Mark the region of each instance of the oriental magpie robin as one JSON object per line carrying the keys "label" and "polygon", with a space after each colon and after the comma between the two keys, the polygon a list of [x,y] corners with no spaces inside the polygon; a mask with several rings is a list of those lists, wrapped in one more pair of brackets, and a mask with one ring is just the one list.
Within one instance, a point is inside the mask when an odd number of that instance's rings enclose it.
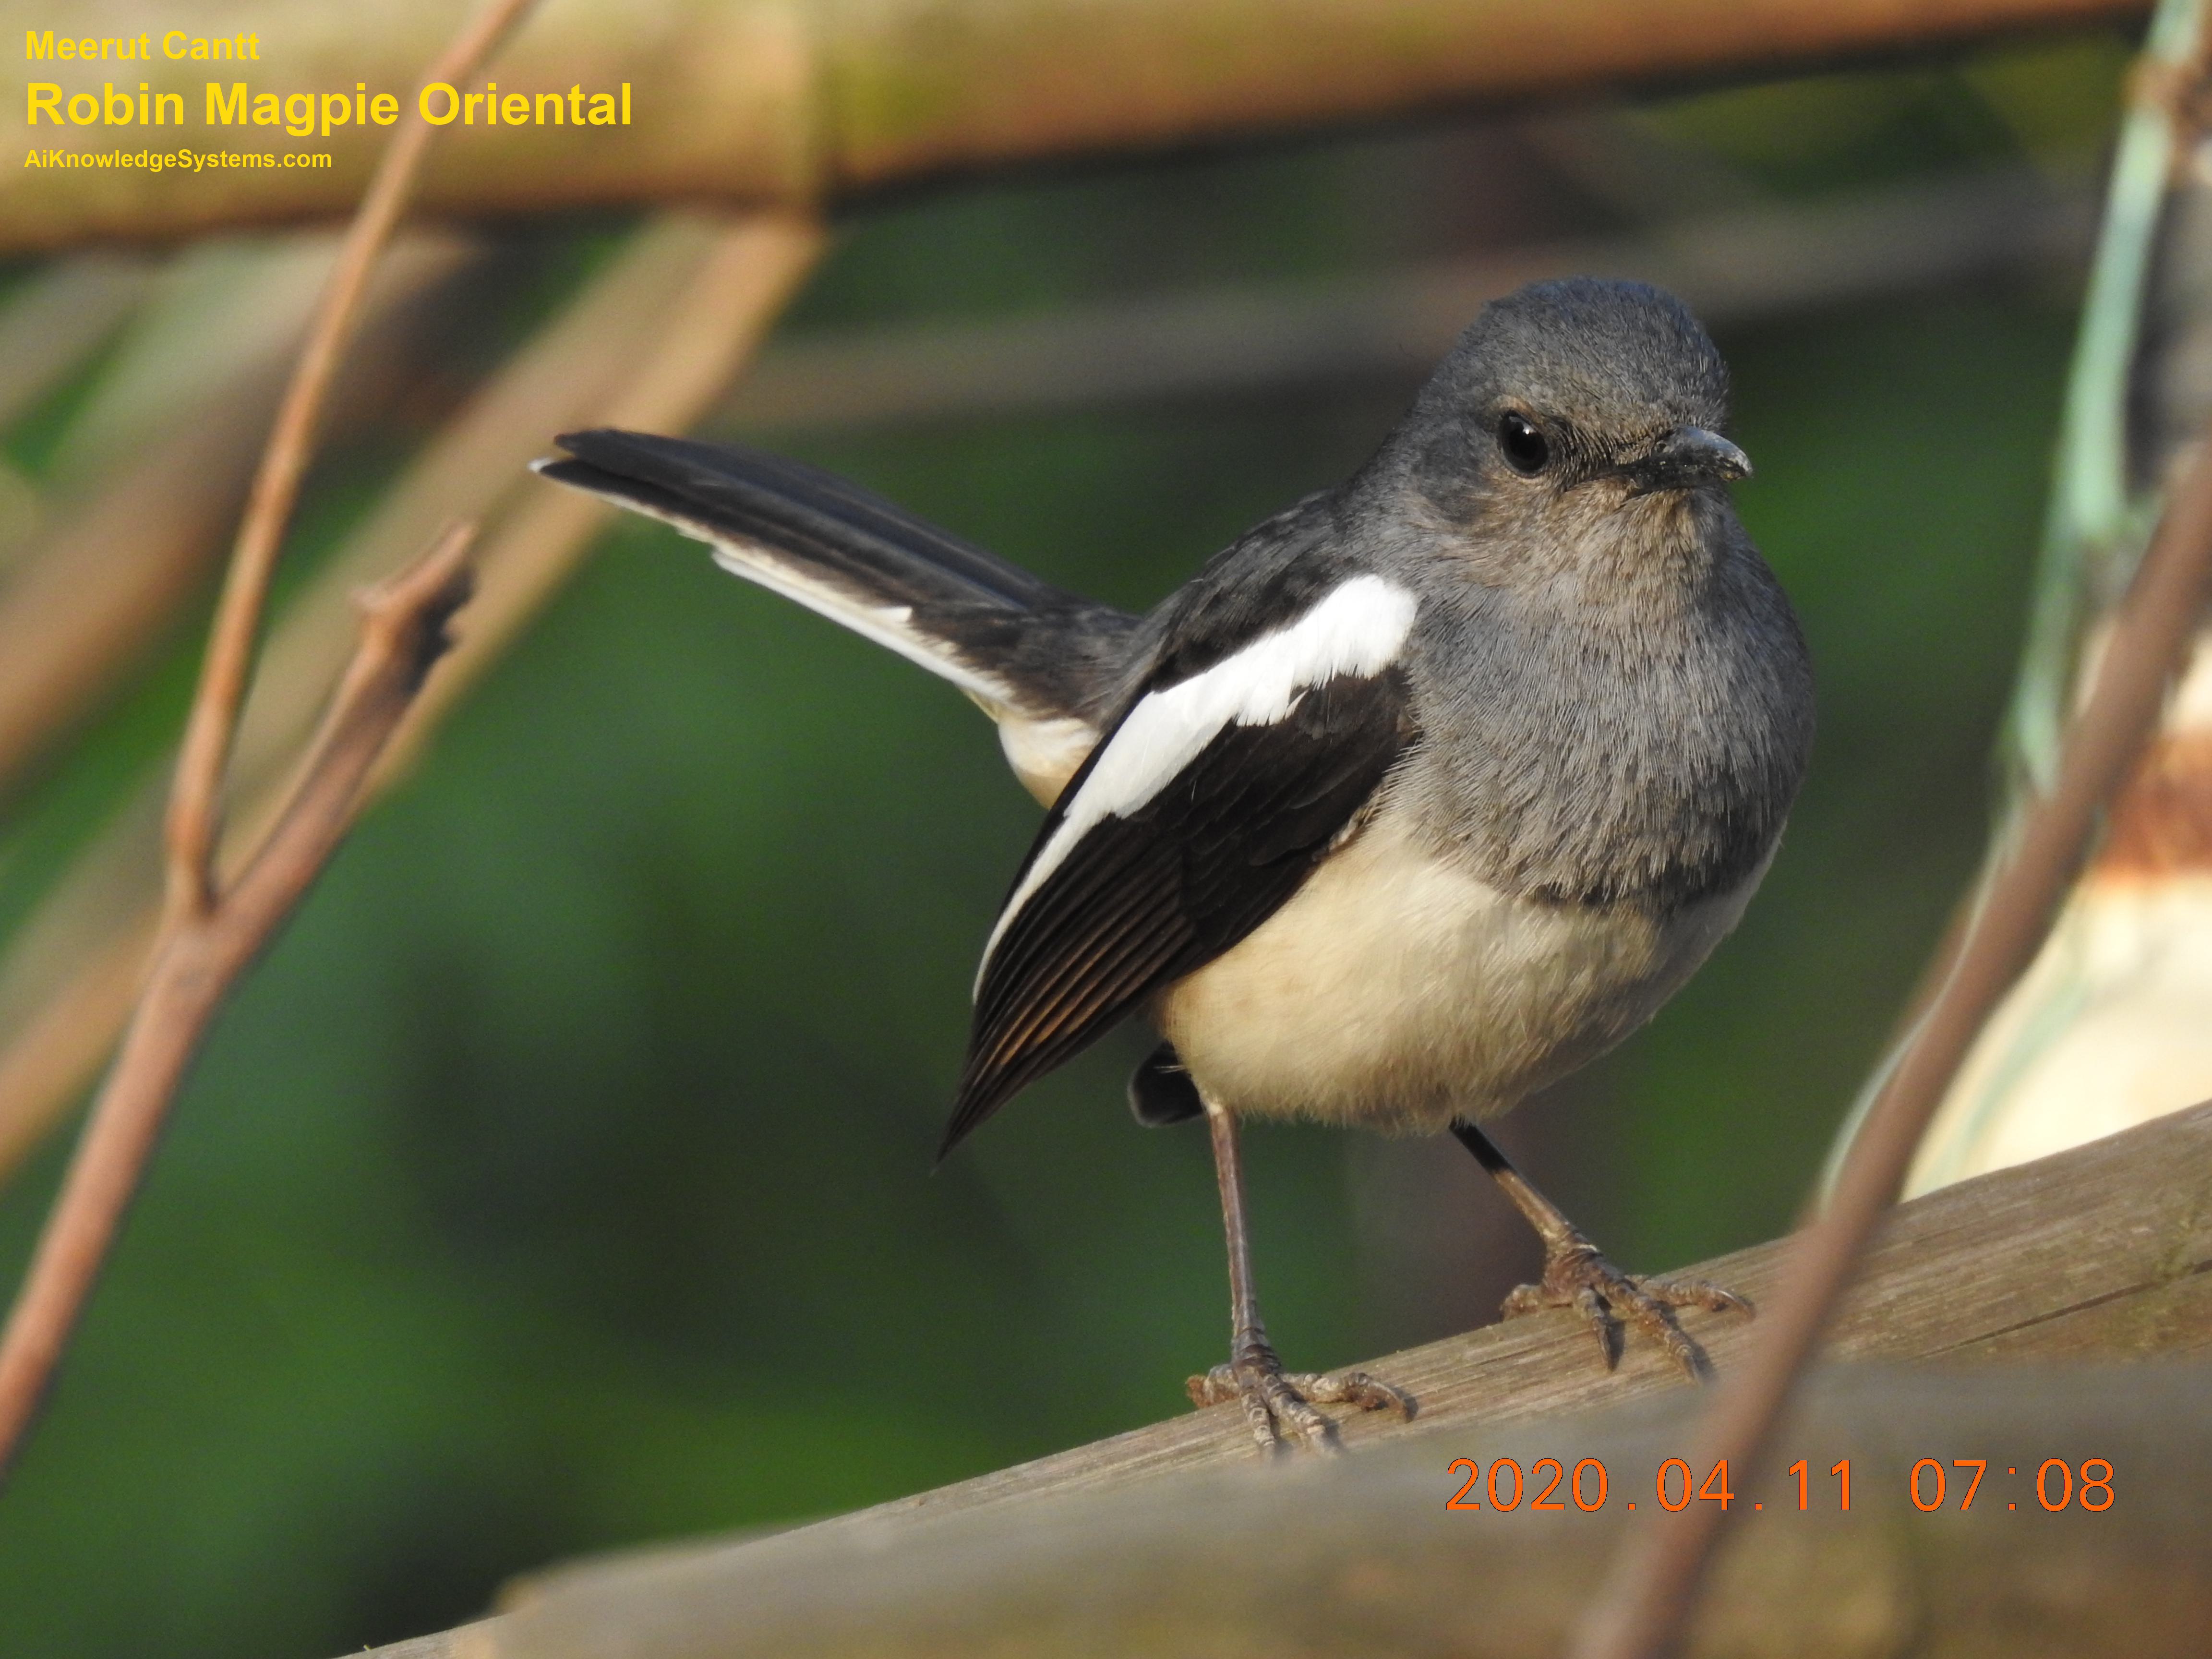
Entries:
{"label": "oriental magpie robin", "polygon": [[1239,1399],[1259,1443],[1331,1440],[1318,1401],[1410,1410],[1398,1391],[1363,1374],[1286,1374],[1265,1334],[1252,1285],[1236,1131],[1239,1118],[1284,1115],[1395,1132],[1454,1131],[1537,1229],[1547,1250],[1543,1279],[1508,1298],[1507,1311],[1576,1305],[1613,1364],[1625,1318],[1654,1335],[1695,1376],[1705,1363],[1673,1310],[1745,1308],[1725,1290],[1621,1273],[1506,1161],[1476,1125],[1615,1044],[1653,1014],[1736,921],[1771,857],[1804,769],[1814,724],[1810,662],[1791,607],[1735,514],[1727,488],[1750,464],[1726,437],[1727,369],[1681,303],[1649,286],[1582,279],[1534,284],[1485,308],[1361,471],[1255,526],[1142,617],[1067,594],[833,475],[752,450],[605,429],[568,434],[541,474],[665,520],[714,548],[715,560],[947,678],[993,716],[1012,769],[1049,811],[989,935],[976,983],[972,1035],[943,1150],[1131,1013],[1144,1013],[1164,1040],[1131,1082],[1139,1120],[1208,1119],[1228,1231],[1232,1301],[1231,1358],[1190,1383],[1199,1403]]}

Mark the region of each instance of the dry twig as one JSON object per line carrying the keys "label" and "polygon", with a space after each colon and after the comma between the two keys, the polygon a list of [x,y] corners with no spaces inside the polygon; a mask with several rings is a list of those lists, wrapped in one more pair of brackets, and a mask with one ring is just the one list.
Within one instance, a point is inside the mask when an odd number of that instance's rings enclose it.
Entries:
{"label": "dry twig", "polygon": [[[371,799],[557,587],[589,545],[608,512],[590,498],[534,482],[522,469],[551,431],[609,423],[659,430],[688,428],[743,364],[821,248],[819,228],[778,215],[734,215],[684,210],[656,216],[568,308],[508,361],[439,432],[369,516],[293,599],[265,642],[233,749],[220,861],[228,868],[262,834],[333,689],[353,631],[348,595],[392,572],[444,523],[465,519],[483,524],[467,635],[416,704],[368,785]],[[129,1017],[160,912],[160,823],[167,759],[91,840],[0,951],[0,1183],[80,1097],[106,1059]]]}
{"label": "dry twig", "polygon": [[[366,598],[363,638],[291,793],[267,835],[227,890],[218,891],[215,860],[222,787],[271,574],[337,369],[354,334],[369,275],[397,225],[419,172],[432,130],[412,112],[388,148],[345,239],[269,439],[241,526],[186,728],[167,820],[167,902],[152,966],[128,1031],[47,1222],[0,1344],[0,1474],[3,1474],[45,1391],[137,1185],[173,1095],[231,984],[269,941],[343,836],[366,778],[447,641],[445,624],[470,592],[466,556],[473,530],[452,527],[414,568]],[[491,0],[428,71],[425,81],[465,80],[520,18],[530,0]]]}
{"label": "dry twig", "polygon": [[[1990,1012],[2032,959],[2082,859],[2100,811],[2123,783],[2151,731],[2212,590],[2212,439],[2201,441],[2121,605],[2090,698],[2069,730],[2054,786],[2027,818],[2012,853],[1991,883],[1942,986],[1875,1102],[1842,1170],[1830,1208],[1797,1237],[1785,1277],[1743,1362],[1725,1377],[1696,1437],[1692,1466],[1747,1468],[1756,1462],[1869,1238],[1893,1202],[1929,1119]],[[1714,1505],[1697,1505],[1680,1516],[1647,1515],[1631,1533],[1571,1651],[1576,1659],[1648,1659],[1677,1644],[1724,1517]]]}
{"label": "dry twig", "polygon": [[[5,799],[64,732],[86,719],[204,592],[231,535],[326,269],[301,288],[296,319],[283,309],[301,264],[296,238],[274,238],[239,285],[246,301],[204,331],[227,349],[204,356],[208,373],[184,380],[177,395],[133,399],[156,416],[139,422],[141,436],[106,437],[112,459],[95,459],[88,477],[52,491],[47,524],[15,552],[0,599],[0,799]],[[460,238],[427,233],[401,239],[381,259],[367,297],[360,342],[337,385],[331,432],[386,416],[410,365],[409,336],[420,326],[421,299],[465,265],[472,251]],[[336,258],[336,236],[321,239],[325,268]],[[162,354],[171,340],[156,337],[145,355]],[[407,550],[411,557],[428,538],[418,533]]]}
{"label": "dry twig", "polygon": [[434,661],[448,647],[444,624],[470,593],[469,527],[457,526],[409,571],[364,599],[363,639],[294,791],[265,843],[211,908],[169,922],[121,1049],[46,1228],[0,1346],[0,1474],[37,1407],[150,1154],[173,1096],[231,984],[264,946],[329,859],[351,821],[362,784]]}
{"label": "dry twig", "polygon": [[[278,413],[248,501],[210,635],[209,648],[187,722],[168,820],[168,902],[173,912],[203,915],[213,905],[220,791],[270,579],[337,366],[353,334],[371,270],[394,230],[413,189],[434,131],[415,100],[386,150],[350,227]],[[519,19],[532,0],[491,0],[422,76],[422,84],[466,80]]]}

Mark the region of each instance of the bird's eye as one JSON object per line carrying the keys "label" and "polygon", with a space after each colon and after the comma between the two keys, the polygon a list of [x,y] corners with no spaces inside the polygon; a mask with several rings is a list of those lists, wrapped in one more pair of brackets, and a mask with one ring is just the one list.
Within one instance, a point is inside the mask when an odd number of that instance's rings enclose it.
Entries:
{"label": "bird's eye", "polygon": [[1542,433],[1529,421],[1517,413],[1508,412],[1500,418],[1498,428],[1498,443],[1508,464],[1523,476],[1533,476],[1541,471],[1550,460],[1550,445]]}

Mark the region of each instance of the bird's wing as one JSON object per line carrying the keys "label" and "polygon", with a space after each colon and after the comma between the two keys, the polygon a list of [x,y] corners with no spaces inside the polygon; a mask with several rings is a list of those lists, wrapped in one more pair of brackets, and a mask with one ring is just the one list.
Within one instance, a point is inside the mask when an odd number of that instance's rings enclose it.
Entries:
{"label": "bird's wing", "polygon": [[1022,1087],[1079,1051],[1152,992],[1231,948],[1288,899],[1375,792],[1412,737],[1401,658],[1417,606],[1410,592],[1376,575],[1362,574],[1318,592],[1295,614],[1226,652],[1210,647],[1181,654],[1208,665],[1182,678],[1164,669],[1129,704],[1048,816],[995,926],[979,976],[969,1053],[943,1150],[949,1150]]}

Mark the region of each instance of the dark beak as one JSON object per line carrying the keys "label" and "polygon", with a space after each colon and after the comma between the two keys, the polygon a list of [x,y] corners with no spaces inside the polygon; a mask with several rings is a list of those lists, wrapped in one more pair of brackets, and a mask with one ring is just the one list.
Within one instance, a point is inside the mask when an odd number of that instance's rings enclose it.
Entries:
{"label": "dark beak", "polygon": [[1665,436],[1635,469],[1651,488],[1681,487],[1703,482],[1738,480],[1750,477],[1753,469],[1749,459],[1737,446],[1714,432],[1698,427],[1681,427]]}

